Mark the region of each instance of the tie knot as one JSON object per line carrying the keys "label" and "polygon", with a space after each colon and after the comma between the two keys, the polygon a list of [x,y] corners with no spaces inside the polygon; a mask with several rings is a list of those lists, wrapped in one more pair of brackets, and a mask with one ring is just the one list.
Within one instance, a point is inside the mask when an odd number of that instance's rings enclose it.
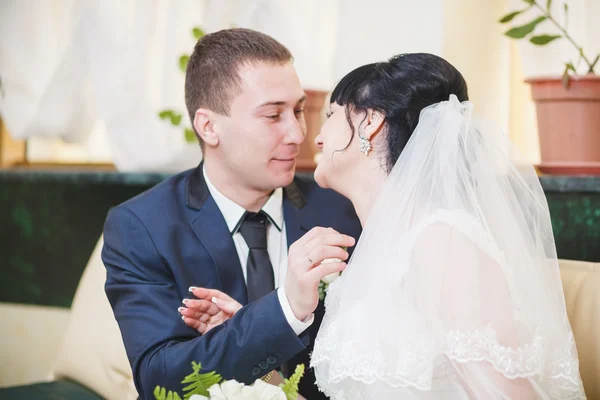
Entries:
{"label": "tie knot", "polygon": [[267,232],[268,218],[264,212],[261,211],[257,213],[251,212],[246,212],[240,226],[239,231],[250,249],[267,249]]}

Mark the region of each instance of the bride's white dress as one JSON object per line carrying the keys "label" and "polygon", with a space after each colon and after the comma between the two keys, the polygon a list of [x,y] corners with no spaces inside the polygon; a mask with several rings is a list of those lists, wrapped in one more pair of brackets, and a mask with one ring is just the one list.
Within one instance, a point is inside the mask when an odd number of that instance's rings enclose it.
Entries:
{"label": "bride's white dress", "polygon": [[474,126],[471,121],[471,106],[451,96],[450,100],[430,107],[422,112],[418,127],[391,173],[374,207],[350,262],[341,277],[329,286],[326,299],[326,314],[315,343],[311,364],[315,368],[318,387],[334,400],[441,399],[584,399],[575,344],[566,313],[547,203],[533,168],[517,169],[510,160],[506,137],[491,130]]}

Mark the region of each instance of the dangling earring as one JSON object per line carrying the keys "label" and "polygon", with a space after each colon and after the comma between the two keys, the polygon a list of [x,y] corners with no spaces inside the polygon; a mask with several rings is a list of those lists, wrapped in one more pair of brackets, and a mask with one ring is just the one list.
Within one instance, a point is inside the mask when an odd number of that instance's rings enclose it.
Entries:
{"label": "dangling earring", "polygon": [[365,154],[367,157],[371,149],[371,144],[369,140],[365,137],[361,135],[359,135],[360,142],[359,143],[359,151]]}

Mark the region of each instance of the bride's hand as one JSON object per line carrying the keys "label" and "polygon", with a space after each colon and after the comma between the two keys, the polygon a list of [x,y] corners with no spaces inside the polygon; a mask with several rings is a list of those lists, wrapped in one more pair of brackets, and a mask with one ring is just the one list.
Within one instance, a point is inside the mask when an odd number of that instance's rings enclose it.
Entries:
{"label": "bride's hand", "polygon": [[203,334],[220,325],[232,317],[238,310],[242,308],[242,305],[232,298],[224,293],[214,289],[208,289],[195,287],[191,287],[190,292],[194,294],[198,299],[183,299],[184,307],[180,307],[179,311],[185,324]]}

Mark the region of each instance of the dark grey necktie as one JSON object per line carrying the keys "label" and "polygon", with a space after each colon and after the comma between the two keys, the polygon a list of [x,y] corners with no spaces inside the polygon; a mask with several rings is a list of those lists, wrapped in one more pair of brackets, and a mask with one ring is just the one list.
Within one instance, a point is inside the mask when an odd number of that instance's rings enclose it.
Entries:
{"label": "dark grey necktie", "polygon": [[267,234],[268,218],[262,211],[258,213],[248,212],[247,211],[240,226],[239,231],[245,240],[249,248],[249,252],[247,262],[247,285],[248,301],[252,302],[273,291],[275,287],[273,269],[267,249]]}

